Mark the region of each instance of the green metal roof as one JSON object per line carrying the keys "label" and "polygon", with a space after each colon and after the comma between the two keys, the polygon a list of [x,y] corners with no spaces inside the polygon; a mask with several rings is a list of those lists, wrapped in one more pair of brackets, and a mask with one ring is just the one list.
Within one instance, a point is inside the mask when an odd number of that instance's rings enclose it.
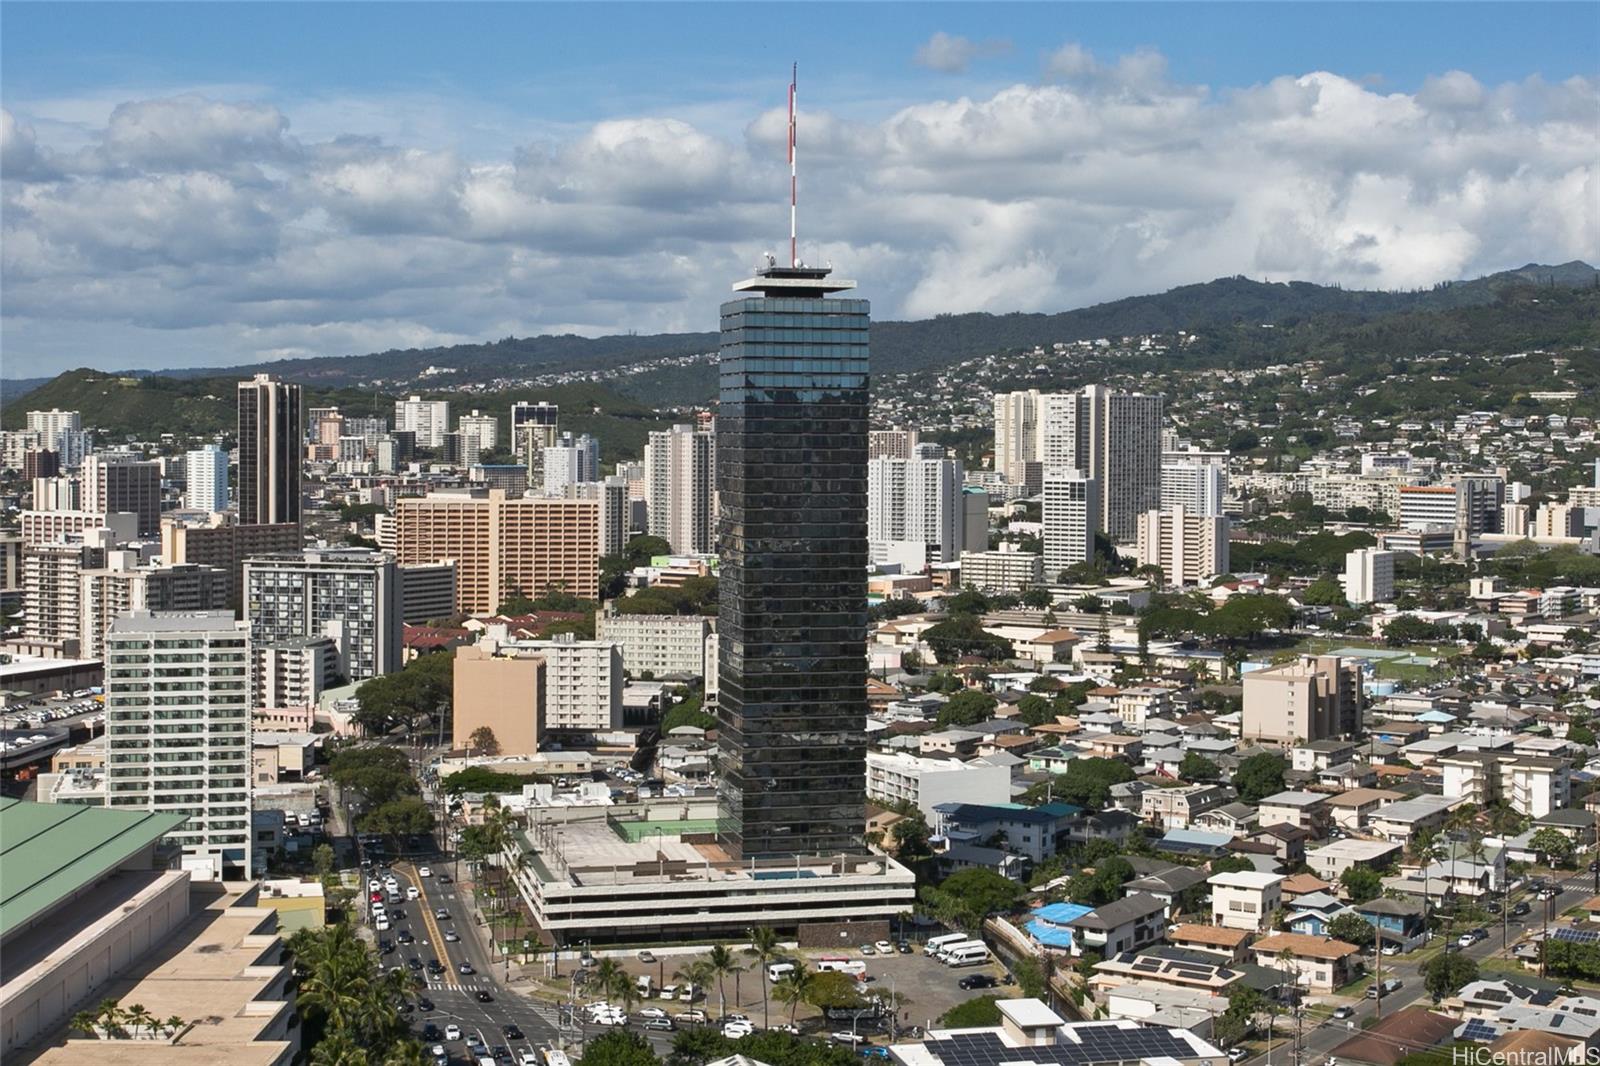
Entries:
{"label": "green metal roof", "polygon": [[98,880],[188,820],[185,815],[69,804],[45,804],[0,798],[0,939],[20,928],[64,898]]}

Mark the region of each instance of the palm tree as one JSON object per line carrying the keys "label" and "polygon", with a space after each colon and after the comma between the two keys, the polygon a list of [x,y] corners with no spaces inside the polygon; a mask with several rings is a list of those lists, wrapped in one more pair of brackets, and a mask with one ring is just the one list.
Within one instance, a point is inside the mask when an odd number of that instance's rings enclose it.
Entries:
{"label": "palm tree", "polygon": [[127,1018],[132,1027],[133,1035],[136,1040],[142,1031],[148,1026],[153,1030],[154,1016],[141,1004],[134,1004],[127,1009]]}
{"label": "palm tree", "polygon": [[87,1010],[81,1010],[74,1014],[69,1021],[69,1028],[99,1040],[101,1034],[98,1030],[99,1016],[95,1011]]}
{"label": "palm tree", "polygon": [[178,1031],[182,1030],[187,1024],[185,1020],[178,1016],[174,1015],[169,1017],[162,1023],[169,1037],[176,1035]]}
{"label": "palm tree", "polygon": [[782,1002],[790,1006],[790,1024],[794,1025],[798,1004],[804,1001],[813,979],[814,975],[802,962],[797,962],[794,969],[783,976],[773,989],[773,995]]}
{"label": "palm tree", "polygon": [[761,977],[760,983],[763,995],[763,1029],[770,1028],[770,1022],[768,1014],[768,986],[770,982],[766,978],[766,967],[779,957],[779,939],[777,933],[770,926],[761,926],[751,930],[751,945],[746,951],[756,958]]}
{"label": "palm tree", "polygon": [[731,974],[743,972],[744,968],[738,964],[735,955],[726,945],[718,944],[712,947],[707,956],[707,961],[711,972],[717,980],[719,992],[719,1004],[722,1017],[726,1018],[725,977]]}
{"label": "palm tree", "polygon": [[618,989],[623,985],[628,983],[628,975],[621,965],[616,959],[607,957],[599,961],[590,979],[590,983],[601,990],[608,998],[619,994]]}
{"label": "palm tree", "polygon": [[692,960],[684,966],[674,971],[673,979],[688,985],[691,989],[698,988],[704,990],[715,977],[707,960],[702,958],[697,958]]}
{"label": "palm tree", "polygon": [[96,1008],[96,1013],[101,1031],[109,1038],[119,1038],[126,1037],[127,1033],[123,1026],[125,1015],[122,1009],[115,999],[108,998],[101,1001]]}

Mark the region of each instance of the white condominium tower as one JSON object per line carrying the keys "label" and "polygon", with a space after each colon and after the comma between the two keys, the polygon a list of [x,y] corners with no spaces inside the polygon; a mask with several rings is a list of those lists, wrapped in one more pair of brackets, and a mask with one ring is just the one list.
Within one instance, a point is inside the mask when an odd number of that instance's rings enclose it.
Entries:
{"label": "white condominium tower", "polygon": [[189,815],[188,820],[172,837],[184,851],[184,864],[197,879],[238,880],[252,877],[251,770],[251,720],[249,706],[249,654],[247,633],[228,611],[162,612],[133,611],[113,621],[106,638],[107,806]]}
{"label": "white condominium tower", "polygon": [[1394,595],[1394,567],[1395,553],[1375,548],[1359,548],[1346,554],[1345,594],[1348,602],[1358,605],[1392,600]]}
{"label": "white condominium tower", "polygon": [[449,401],[426,401],[413,394],[409,398],[395,401],[394,430],[414,432],[417,447],[436,449],[443,445],[449,422]]}
{"label": "white condominium tower", "polygon": [[1096,480],[1070,467],[1047,467],[1044,473],[1042,510],[1044,575],[1045,583],[1057,582],[1063,570],[1091,559],[1094,553],[1094,538],[1099,525],[1100,492]]}
{"label": "white condominium tower", "polygon": [[1014,392],[995,396],[995,466],[1009,482],[1024,483],[1027,473],[1026,464],[1038,462],[1046,469],[1076,469],[1095,481],[1099,492],[1098,528],[1119,542],[1130,542],[1135,538],[1139,514],[1161,505],[1163,397],[1154,395],[1127,393],[1092,384],[1075,393]]}
{"label": "white condominium tower", "polygon": [[1209,515],[1222,514],[1228,484],[1226,467],[1220,463],[1193,458],[1173,458],[1170,452],[1162,461],[1160,477],[1160,508],[1167,511],[1180,506],[1192,514]]}
{"label": "white condominium tower", "polygon": [[562,433],[554,444],[544,449],[542,491],[547,495],[562,495],[568,485],[599,481],[600,449],[597,439],[587,434],[575,438],[569,433]]}
{"label": "white condominium tower", "polygon": [[919,542],[935,551],[929,553],[930,562],[951,562],[958,558],[963,548],[964,517],[962,495],[962,466],[959,460],[945,458],[943,448],[934,444],[915,445],[912,459],[879,458],[868,461],[868,542]]}
{"label": "white condominium tower", "polygon": [[76,469],[88,453],[89,436],[83,432],[80,412],[73,410],[52,409],[28,411],[26,417],[27,430],[40,434],[40,447],[45,450],[58,452],[61,467],[65,469]]}
{"label": "white condominium tower", "polygon": [[211,513],[227,510],[229,498],[228,487],[228,453],[215,445],[209,445],[204,448],[187,452],[185,456],[185,487],[184,504],[187,509]]}
{"label": "white condominium tower", "polygon": [[651,432],[645,452],[645,479],[647,495],[649,534],[668,540],[675,553],[707,553],[715,550],[714,496],[716,473],[715,433],[688,425],[675,425],[668,430]]}
{"label": "white condominium tower", "polygon": [[994,448],[994,469],[1010,484],[1023,484],[1027,479],[1027,464],[1042,462],[1041,407],[1042,395],[1037,389],[996,394],[993,399],[995,427]]}
{"label": "white condominium tower", "polygon": [[496,417],[474,410],[469,414],[460,416],[457,428],[464,438],[470,438],[476,442],[476,452],[489,452],[494,450],[497,444],[498,430],[498,421]]}

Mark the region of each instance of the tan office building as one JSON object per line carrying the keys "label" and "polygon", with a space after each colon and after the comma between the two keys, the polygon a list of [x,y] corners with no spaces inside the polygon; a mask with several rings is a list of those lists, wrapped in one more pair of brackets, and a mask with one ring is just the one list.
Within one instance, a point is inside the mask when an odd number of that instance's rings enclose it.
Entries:
{"label": "tan office building", "polygon": [[396,548],[401,564],[456,562],[457,608],[466,613],[489,614],[514,595],[536,596],[552,586],[587,599],[597,599],[601,500],[545,497],[508,497],[502,489],[459,493],[440,493],[398,501],[396,516]]}
{"label": "tan office building", "polygon": [[1294,662],[1246,673],[1243,679],[1243,709],[1241,739],[1246,742],[1288,743],[1354,736],[1360,730],[1363,699],[1360,664],[1333,656],[1303,656]]}
{"label": "tan office building", "polygon": [[544,719],[545,679],[545,657],[521,649],[503,648],[498,655],[492,646],[478,645],[457,648],[453,665],[454,749],[466,748],[473,733],[483,726],[493,731],[501,755],[525,755],[537,753]]}
{"label": "tan office building", "polygon": [[223,570],[227,576],[225,586],[227,603],[236,609],[241,598],[244,560],[253,557],[300,551],[306,542],[303,530],[298,522],[253,525],[224,523],[214,516],[207,516],[203,521],[195,522],[164,518],[161,528],[162,559],[171,565],[196,564]]}

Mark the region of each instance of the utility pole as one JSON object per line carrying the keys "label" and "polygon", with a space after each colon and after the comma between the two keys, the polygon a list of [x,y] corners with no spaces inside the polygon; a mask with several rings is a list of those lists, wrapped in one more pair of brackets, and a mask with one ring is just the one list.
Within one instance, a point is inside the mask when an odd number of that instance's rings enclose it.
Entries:
{"label": "utility pole", "polygon": [[1381,972],[1382,944],[1382,933],[1381,926],[1375,926],[1374,959],[1374,977],[1376,992],[1375,998],[1376,1002],[1375,1019],[1381,1020],[1382,1013],[1383,980]]}

